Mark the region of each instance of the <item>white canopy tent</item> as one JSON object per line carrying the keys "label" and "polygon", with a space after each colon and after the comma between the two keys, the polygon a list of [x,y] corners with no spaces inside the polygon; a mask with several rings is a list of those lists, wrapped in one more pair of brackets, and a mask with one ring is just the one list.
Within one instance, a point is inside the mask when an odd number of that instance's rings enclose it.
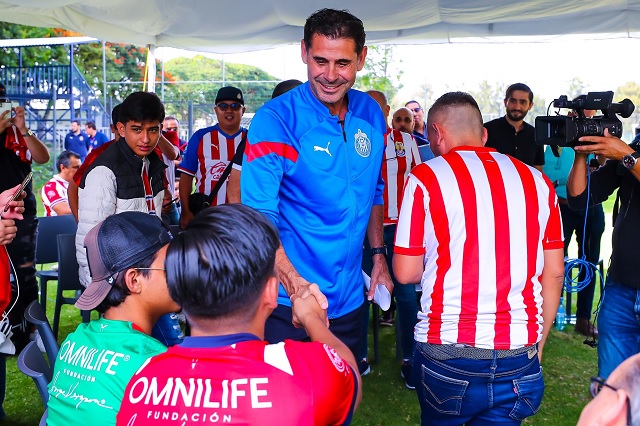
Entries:
{"label": "white canopy tent", "polygon": [[155,46],[165,46],[205,52],[226,53],[256,50],[297,42],[302,38],[302,30],[306,17],[319,8],[328,7],[349,10],[365,22],[368,44],[414,44],[440,42],[451,42],[468,37],[488,38],[493,37],[574,34],[622,34],[628,37],[640,38],[640,0],[524,0],[405,0],[401,2],[384,0],[327,0],[319,1],[281,0],[245,0],[238,3],[202,0],[0,0],[0,20],[27,25],[64,28],[106,41]]}

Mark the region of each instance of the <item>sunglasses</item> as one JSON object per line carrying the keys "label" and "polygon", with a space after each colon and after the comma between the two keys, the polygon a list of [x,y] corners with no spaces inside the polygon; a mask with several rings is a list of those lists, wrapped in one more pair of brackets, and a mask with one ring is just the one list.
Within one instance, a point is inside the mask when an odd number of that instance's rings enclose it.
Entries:
{"label": "sunglasses", "polygon": [[177,132],[178,131],[178,127],[169,127],[165,128],[165,130]]}
{"label": "sunglasses", "polygon": [[216,105],[221,110],[226,112],[229,107],[233,111],[238,111],[242,108],[242,104],[236,102],[232,103],[227,103],[223,102]]}
{"label": "sunglasses", "polygon": [[410,110],[411,110],[415,113],[417,113],[421,111],[422,109],[421,107],[417,107],[415,108],[410,108]]}
{"label": "sunglasses", "polygon": [[410,123],[414,121],[411,117],[396,117],[395,119],[394,117],[394,122],[399,123],[405,122],[406,123]]}

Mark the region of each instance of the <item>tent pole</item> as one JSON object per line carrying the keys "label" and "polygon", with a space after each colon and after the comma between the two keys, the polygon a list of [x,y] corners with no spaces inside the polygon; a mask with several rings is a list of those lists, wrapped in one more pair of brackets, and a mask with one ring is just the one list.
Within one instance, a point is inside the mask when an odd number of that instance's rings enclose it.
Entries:
{"label": "tent pole", "polygon": [[150,44],[148,45],[147,66],[147,86],[149,92],[155,92],[156,69],[155,50],[156,49],[155,45]]}

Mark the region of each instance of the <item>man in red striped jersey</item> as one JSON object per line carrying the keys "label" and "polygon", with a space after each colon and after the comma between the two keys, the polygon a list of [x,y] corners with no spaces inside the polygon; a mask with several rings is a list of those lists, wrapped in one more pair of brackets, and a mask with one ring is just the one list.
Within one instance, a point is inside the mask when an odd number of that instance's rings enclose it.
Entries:
{"label": "man in red striped jersey", "polygon": [[[387,252],[386,260],[390,271],[393,254],[393,246],[403,187],[411,169],[421,163],[417,145],[411,134],[413,126],[413,113],[407,108],[402,108],[393,114],[392,128],[388,128],[385,137],[385,149],[382,164],[382,176],[385,182],[383,196],[384,216],[383,239]],[[418,305],[414,286],[399,286],[392,273],[391,275],[394,285],[393,296],[397,304],[397,316],[401,351],[403,355],[403,363],[401,369],[401,374],[404,379],[407,388],[414,389],[415,387],[410,375],[414,349],[413,330],[417,321]],[[381,91],[371,90],[367,92],[381,107],[386,121],[390,111],[386,96]],[[373,268],[372,251],[367,238],[364,240],[363,269],[368,275]],[[367,351],[366,345],[363,345],[359,365],[364,366],[366,361]],[[393,307],[387,312],[389,320],[393,321]],[[409,118],[408,122],[396,118]],[[366,324],[368,327],[368,315],[366,315]]]}
{"label": "man in red striped jersey", "polygon": [[544,344],[558,308],[563,276],[563,232],[557,198],[551,182],[538,171],[513,158],[484,147],[487,137],[476,101],[465,92],[446,93],[434,103],[428,114],[427,131],[436,158],[413,169],[407,181],[398,223],[393,267],[397,280],[405,283],[422,282],[423,292],[415,333],[416,345],[413,374],[422,410],[422,423],[433,425],[495,422],[504,425],[517,425],[537,411],[542,398],[544,383],[539,362]]}
{"label": "man in red striped jersey", "polygon": [[[245,111],[243,94],[240,89],[230,86],[219,88],[215,101],[216,105],[215,110],[218,121],[216,125],[198,130],[190,139],[183,160],[178,168],[181,174],[179,188],[181,207],[180,225],[184,228],[192,220],[194,215],[189,206],[189,196],[192,192],[193,178],[196,178],[196,192],[209,196],[222,176],[229,163],[233,160],[236,150],[248,130],[240,126],[241,119]],[[211,205],[240,202],[239,176],[235,174],[235,179],[230,178],[220,188],[212,201]]]}

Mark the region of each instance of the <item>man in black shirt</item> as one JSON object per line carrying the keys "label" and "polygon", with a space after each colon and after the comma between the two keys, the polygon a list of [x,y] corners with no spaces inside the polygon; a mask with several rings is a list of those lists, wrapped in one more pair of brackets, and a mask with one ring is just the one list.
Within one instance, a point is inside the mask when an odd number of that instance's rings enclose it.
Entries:
{"label": "man in black shirt", "polygon": [[505,116],[488,122],[483,125],[488,130],[488,139],[485,146],[496,149],[500,153],[509,155],[541,171],[544,163],[544,145],[536,145],[534,127],[524,121],[524,119],[533,106],[533,93],[527,85],[522,83],[516,83],[508,86],[504,102],[506,112]]}
{"label": "man in black shirt", "polygon": [[[590,144],[574,147],[576,155],[567,183],[567,191],[569,207],[575,209],[584,209],[589,198],[589,208],[604,201],[617,189],[620,203],[618,212],[614,216],[614,224],[611,261],[608,270],[605,291],[598,319],[599,334],[598,355],[599,376],[606,379],[621,362],[639,352],[640,330],[640,275],[637,269],[640,262],[640,254],[637,243],[640,239],[640,164],[637,160],[640,156],[638,144],[628,145],[618,138],[611,136],[606,129],[604,137],[589,136],[580,138],[580,142],[590,142]],[[592,153],[603,156],[610,160],[591,175],[588,192],[587,188],[587,155]]]}
{"label": "man in black shirt", "polygon": [[[0,193],[21,183],[31,171],[31,165],[32,161],[43,164],[49,161],[49,154],[46,147],[31,130],[26,127],[24,107],[19,106],[0,115]],[[37,226],[36,209],[36,200],[33,190],[33,183],[29,183],[25,189],[26,195],[24,206],[23,220],[16,222],[17,230],[16,236],[12,243],[7,246],[8,254],[15,268],[20,290],[20,296],[15,306],[11,311],[10,320],[12,325],[23,324],[24,309],[34,300],[38,298],[38,286],[35,274],[35,238]],[[29,341],[29,333],[23,326],[14,330],[13,338],[17,354]],[[8,102],[4,85],[0,84],[0,101]]]}

